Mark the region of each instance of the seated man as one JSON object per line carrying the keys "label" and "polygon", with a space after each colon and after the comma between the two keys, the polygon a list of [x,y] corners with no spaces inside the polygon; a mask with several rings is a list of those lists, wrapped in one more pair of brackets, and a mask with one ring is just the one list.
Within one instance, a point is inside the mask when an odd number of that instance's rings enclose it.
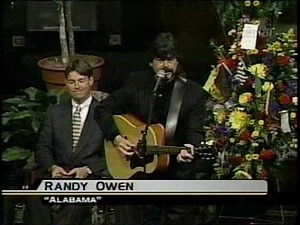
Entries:
{"label": "seated man", "polygon": [[[106,165],[104,155],[103,140],[103,136],[102,132],[94,119],[94,108],[100,103],[92,96],[91,87],[93,83],[92,70],[91,66],[86,62],[82,60],[75,60],[68,65],[65,72],[66,78],[66,89],[71,96],[71,99],[52,106],[48,109],[46,118],[36,148],[36,160],[39,167],[46,173],[45,177],[58,178],[70,178],[79,179],[102,178],[106,170]],[[30,202],[30,225],[46,225],[50,224],[61,225],[81,225],[90,224],[91,212],[91,205],[60,205],[56,211],[54,218],[51,218],[51,208],[47,205],[41,204],[40,197],[34,198]]]}

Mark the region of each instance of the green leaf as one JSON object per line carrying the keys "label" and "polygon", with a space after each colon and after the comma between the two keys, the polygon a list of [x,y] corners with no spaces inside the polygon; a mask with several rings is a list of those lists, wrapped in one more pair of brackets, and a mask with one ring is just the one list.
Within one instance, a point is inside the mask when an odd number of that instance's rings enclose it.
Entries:
{"label": "green leaf", "polygon": [[267,133],[263,132],[261,132],[261,135],[263,139],[264,139],[267,144],[269,144],[269,137]]}
{"label": "green leaf", "polygon": [[36,102],[32,100],[30,101],[24,101],[17,106],[22,107],[32,108],[36,107],[44,105],[43,104],[39,102]]}
{"label": "green leaf", "polygon": [[38,91],[39,90],[33,87],[30,87],[23,90],[23,92],[24,92],[28,95],[30,100],[34,100],[36,95]]}
{"label": "green leaf", "polygon": [[7,131],[3,131],[1,135],[2,136],[2,140],[4,143],[8,142],[11,137],[12,137],[14,133],[12,132]]}
{"label": "green leaf", "polygon": [[29,110],[23,110],[25,111],[15,112],[7,112],[3,114],[2,115],[2,121],[1,121],[3,126],[9,125],[7,124],[11,121],[19,120],[24,119],[34,120],[32,119],[37,118],[39,118],[40,117],[39,112],[37,112]]}
{"label": "green leaf", "polygon": [[30,157],[31,153],[31,151],[27,149],[22,148],[15,146],[8,148],[3,152],[2,153],[2,160],[5,161],[21,160]]}
{"label": "green leaf", "polygon": [[38,132],[41,126],[41,121],[35,120],[34,119],[31,123],[31,125],[34,131],[37,132]]}
{"label": "green leaf", "polygon": [[7,125],[8,123],[11,119],[10,117],[4,116],[2,115],[1,121],[3,126]]}
{"label": "green leaf", "polygon": [[12,97],[14,98],[9,98],[4,100],[3,103],[13,104],[14,105],[18,105],[23,102],[25,101],[21,98],[19,97]]}

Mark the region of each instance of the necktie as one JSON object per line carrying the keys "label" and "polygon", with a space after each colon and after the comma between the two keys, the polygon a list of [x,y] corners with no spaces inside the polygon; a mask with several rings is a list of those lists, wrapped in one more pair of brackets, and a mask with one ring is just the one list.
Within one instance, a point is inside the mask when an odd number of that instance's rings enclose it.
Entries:
{"label": "necktie", "polygon": [[73,115],[72,122],[72,128],[73,144],[73,151],[75,151],[76,146],[77,146],[81,131],[81,119],[80,112],[81,110],[80,105],[77,105],[76,109]]}

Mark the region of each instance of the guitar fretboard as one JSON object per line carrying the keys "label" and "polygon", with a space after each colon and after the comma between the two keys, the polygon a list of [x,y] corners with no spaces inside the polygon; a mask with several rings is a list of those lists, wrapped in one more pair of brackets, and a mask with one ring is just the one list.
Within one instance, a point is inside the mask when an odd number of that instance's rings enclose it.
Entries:
{"label": "guitar fretboard", "polygon": [[181,149],[185,149],[181,147],[171,146],[147,146],[147,154],[177,154],[179,153]]}
{"label": "guitar fretboard", "polygon": [[[177,154],[183,149],[190,150],[190,149],[186,147],[170,146],[147,146],[147,154],[168,154],[172,155]],[[200,155],[210,155],[212,154],[210,146],[202,146],[198,147],[195,147],[194,149],[194,153]]]}

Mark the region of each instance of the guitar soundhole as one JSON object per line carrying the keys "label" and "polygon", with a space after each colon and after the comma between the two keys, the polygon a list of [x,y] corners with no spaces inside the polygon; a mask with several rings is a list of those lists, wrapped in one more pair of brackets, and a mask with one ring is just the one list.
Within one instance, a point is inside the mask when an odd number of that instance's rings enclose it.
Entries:
{"label": "guitar soundhole", "polygon": [[146,165],[149,163],[153,162],[153,157],[155,156],[151,155],[147,155],[144,160],[138,156],[139,155],[134,154],[131,159],[130,164],[131,169],[133,169],[137,167],[143,167],[145,162],[145,166]]}

